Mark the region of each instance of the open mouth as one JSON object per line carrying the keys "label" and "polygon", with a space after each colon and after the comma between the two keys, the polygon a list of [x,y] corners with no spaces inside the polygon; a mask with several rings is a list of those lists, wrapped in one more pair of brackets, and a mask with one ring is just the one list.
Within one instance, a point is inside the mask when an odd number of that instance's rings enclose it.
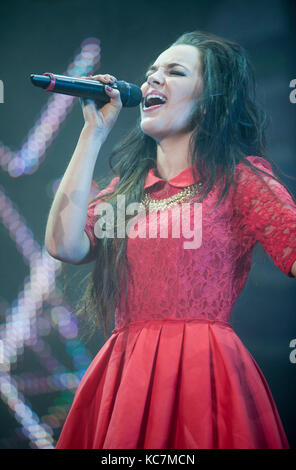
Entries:
{"label": "open mouth", "polygon": [[144,98],[142,107],[144,111],[156,109],[164,105],[167,101],[167,99],[162,96],[155,94],[150,94]]}

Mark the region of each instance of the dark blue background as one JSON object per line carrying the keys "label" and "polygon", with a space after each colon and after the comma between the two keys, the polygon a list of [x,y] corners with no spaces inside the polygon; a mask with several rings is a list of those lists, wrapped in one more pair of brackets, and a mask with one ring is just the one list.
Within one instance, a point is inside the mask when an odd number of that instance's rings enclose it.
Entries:
{"label": "dark blue background", "polygon": [[[258,85],[258,97],[271,118],[267,137],[269,154],[285,173],[295,176],[296,172],[296,105],[289,102],[289,82],[296,77],[295,59],[296,37],[296,10],[294,1],[267,0],[247,1],[224,0],[142,1],[102,1],[86,0],[58,1],[33,0],[1,3],[0,32],[0,55],[1,59],[0,78],[4,82],[5,101],[0,107],[0,140],[15,151],[20,147],[39,115],[40,110],[47,101],[48,95],[32,86],[29,80],[29,74],[46,72],[63,73],[84,39],[93,36],[101,40],[101,64],[98,72],[113,74],[118,78],[140,85],[142,76],[148,64],[183,32],[201,29],[237,41],[247,49],[255,68]],[[262,258],[263,249],[257,247],[254,253],[254,263],[246,286],[240,296],[233,312],[232,321],[235,330],[261,368],[270,386],[291,446],[296,448],[296,365],[289,361],[289,343],[296,335],[296,284],[276,267],[267,255]],[[14,178],[1,169],[1,182],[7,194],[23,216],[38,242],[43,245],[46,222],[52,199],[51,187],[54,181],[63,175],[76,144],[83,122],[81,109],[77,101],[71,113],[64,122],[37,171],[31,175]],[[0,290],[1,324],[5,323],[5,310],[17,296],[29,271],[4,226],[0,225],[1,249],[1,281]],[[5,403],[0,400],[0,448],[25,448],[34,447]],[[138,109],[123,109],[116,125],[98,157],[94,178],[106,172],[108,156],[113,146],[132,126],[138,115]],[[41,422],[53,403],[70,406],[74,391],[67,394],[51,393],[25,396],[27,402],[39,417]],[[16,382],[24,371],[33,375],[43,370],[37,358],[25,349],[11,372]],[[78,298],[77,285],[90,269],[90,265],[81,267],[69,266],[70,287],[67,292],[67,301],[74,306]],[[65,346],[56,334],[47,338],[59,360],[71,369]],[[105,341],[99,331],[87,346],[93,357]],[[296,193],[295,181],[282,177],[292,192]],[[56,427],[54,437],[58,437],[60,429]],[[57,280],[63,288],[63,277]]]}

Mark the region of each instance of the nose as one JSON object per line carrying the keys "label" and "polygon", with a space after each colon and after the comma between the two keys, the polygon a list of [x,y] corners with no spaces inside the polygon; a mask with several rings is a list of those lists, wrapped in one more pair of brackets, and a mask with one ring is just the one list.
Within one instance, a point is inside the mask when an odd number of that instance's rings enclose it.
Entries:
{"label": "nose", "polygon": [[164,80],[163,74],[161,73],[159,69],[150,74],[147,80],[148,84],[152,85],[157,84],[163,84]]}

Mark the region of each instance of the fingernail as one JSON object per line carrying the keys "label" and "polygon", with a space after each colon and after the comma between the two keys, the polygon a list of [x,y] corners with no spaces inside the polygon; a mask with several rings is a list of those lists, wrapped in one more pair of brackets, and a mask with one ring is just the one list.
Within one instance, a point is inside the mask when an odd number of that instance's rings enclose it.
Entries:
{"label": "fingernail", "polygon": [[105,88],[110,92],[114,90],[110,87],[106,85]]}

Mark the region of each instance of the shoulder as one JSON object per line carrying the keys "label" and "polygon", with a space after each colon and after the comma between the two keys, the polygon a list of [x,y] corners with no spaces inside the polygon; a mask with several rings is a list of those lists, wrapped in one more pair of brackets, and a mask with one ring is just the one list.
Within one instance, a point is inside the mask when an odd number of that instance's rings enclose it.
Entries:
{"label": "shoulder", "polygon": [[257,156],[248,156],[242,161],[238,162],[235,169],[234,178],[234,186],[236,187],[239,185],[246,186],[250,189],[255,186],[261,186],[280,185],[279,181],[273,170],[271,165],[265,158]]}
{"label": "shoulder", "polygon": [[253,167],[255,167],[266,172],[273,175],[273,171],[271,165],[265,158],[257,156],[247,156],[246,159],[251,165],[248,165],[245,161],[241,161],[237,164],[235,173],[237,174],[235,175],[247,174],[256,174],[256,173]]}
{"label": "shoulder", "polygon": [[266,202],[272,201],[277,204],[279,202],[296,207],[292,197],[287,188],[277,175],[274,172],[270,163],[262,157],[256,156],[247,156],[246,160],[254,166],[252,167],[242,161],[237,164],[234,179],[234,192],[235,196],[241,196],[247,200]]}
{"label": "shoulder", "polygon": [[114,191],[116,188],[120,180],[120,178],[121,177],[117,176],[113,178],[112,178],[108,185],[105,188],[99,192],[100,195],[109,193]]}

